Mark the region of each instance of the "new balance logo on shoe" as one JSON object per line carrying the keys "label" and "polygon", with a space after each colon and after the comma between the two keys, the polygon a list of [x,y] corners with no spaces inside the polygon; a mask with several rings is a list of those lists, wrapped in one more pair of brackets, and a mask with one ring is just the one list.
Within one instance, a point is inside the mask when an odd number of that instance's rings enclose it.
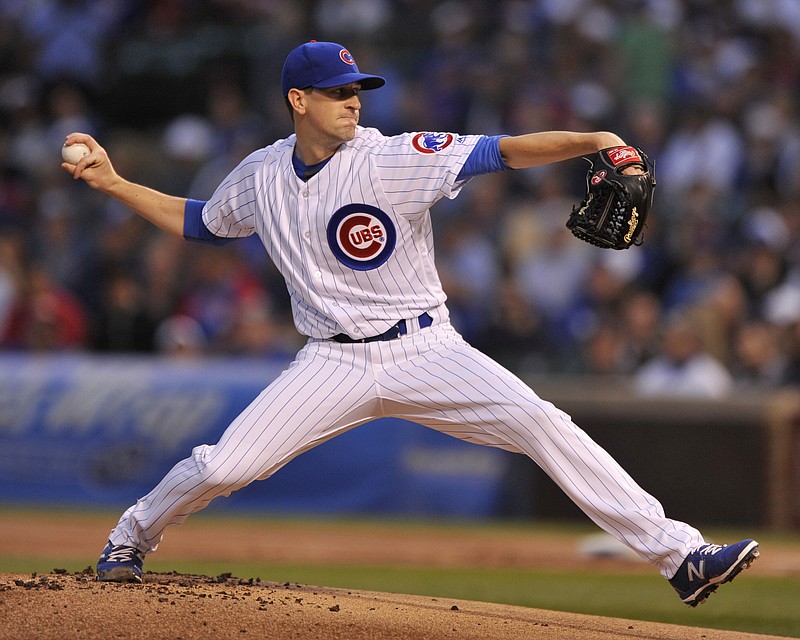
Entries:
{"label": "new balance logo on shoe", "polygon": [[755,540],[747,539],[729,546],[725,545],[705,544],[696,548],[688,555],[670,583],[685,603],[693,607],[704,602],[720,585],[731,581],[744,569],[748,567],[759,555],[759,545]]}
{"label": "new balance logo on shoe", "polygon": [[[692,552],[686,561],[689,583],[697,579],[702,580],[706,580],[705,571],[705,561],[702,556],[717,554],[726,547],[722,545],[708,544],[699,547]],[[700,556],[700,559],[696,563],[692,561],[693,556]]]}
{"label": "new balance logo on shoe", "polygon": [[688,566],[688,579],[690,582],[695,579],[705,580],[704,565],[704,561],[701,560],[697,566],[689,561]]}

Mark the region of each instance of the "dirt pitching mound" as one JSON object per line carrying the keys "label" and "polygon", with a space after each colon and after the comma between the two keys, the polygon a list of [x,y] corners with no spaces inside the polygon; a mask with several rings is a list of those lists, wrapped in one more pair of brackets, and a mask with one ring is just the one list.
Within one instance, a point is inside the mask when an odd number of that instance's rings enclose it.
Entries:
{"label": "dirt pitching mound", "polygon": [[542,639],[575,640],[650,639],[681,640],[752,640],[776,637],[558,612],[477,602],[265,582],[255,579],[241,579],[225,574],[215,577],[147,572],[144,584],[96,583],[91,566],[82,572],[72,574],[62,571],[44,575],[0,575],[0,639],[71,639],[92,640],[96,638],[192,640],[198,638],[273,638],[309,640],[441,640],[497,640]]}

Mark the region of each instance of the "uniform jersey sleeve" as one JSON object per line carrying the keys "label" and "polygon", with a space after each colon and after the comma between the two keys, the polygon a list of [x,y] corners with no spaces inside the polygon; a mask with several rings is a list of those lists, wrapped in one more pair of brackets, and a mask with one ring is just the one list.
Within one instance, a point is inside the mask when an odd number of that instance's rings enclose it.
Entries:
{"label": "uniform jersey sleeve", "polygon": [[407,133],[388,138],[376,156],[376,162],[384,192],[398,212],[412,214],[426,210],[443,197],[454,198],[467,181],[459,178],[460,172],[475,147],[484,136],[463,136],[453,133],[425,133]]}
{"label": "uniform jersey sleeve", "polygon": [[479,175],[510,170],[503,160],[499,147],[499,141],[503,136],[481,137],[473,149],[458,175],[457,180],[459,181],[466,180]]}
{"label": "uniform jersey sleeve", "polygon": [[184,212],[184,227],[183,236],[187,240],[215,245],[220,245],[225,244],[233,240],[233,238],[225,238],[219,237],[211,233],[205,225],[202,219],[203,210],[206,202],[190,199],[188,199],[185,205]]}
{"label": "uniform jersey sleeve", "polygon": [[202,223],[213,236],[224,238],[236,238],[252,235],[255,229],[256,209],[256,173],[261,166],[264,156],[263,149],[251,154],[240,163],[223,181],[217,188],[202,210]]}

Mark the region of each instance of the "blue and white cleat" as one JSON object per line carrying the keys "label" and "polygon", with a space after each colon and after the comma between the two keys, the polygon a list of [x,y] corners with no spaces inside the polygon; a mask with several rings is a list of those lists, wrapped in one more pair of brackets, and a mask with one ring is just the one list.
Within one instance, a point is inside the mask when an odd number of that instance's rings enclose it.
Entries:
{"label": "blue and white cleat", "polygon": [[134,547],[126,546],[114,546],[109,540],[98,561],[96,571],[98,581],[122,582],[120,583],[131,582],[142,583],[142,570],[144,558],[144,554]]}
{"label": "blue and white cleat", "polygon": [[759,555],[759,544],[750,538],[731,545],[703,544],[690,552],[675,575],[669,581],[684,603],[693,607],[704,602],[720,585],[731,581],[744,569],[748,567]]}

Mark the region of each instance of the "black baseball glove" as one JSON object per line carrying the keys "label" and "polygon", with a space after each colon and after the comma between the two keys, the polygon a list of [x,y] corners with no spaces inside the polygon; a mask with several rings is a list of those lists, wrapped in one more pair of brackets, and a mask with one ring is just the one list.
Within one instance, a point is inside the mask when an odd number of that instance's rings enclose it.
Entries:
{"label": "black baseball glove", "polygon": [[[652,206],[655,184],[654,167],[642,150],[627,145],[602,149],[593,156],[585,158],[590,164],[586,179],[587,192],[581,204],[573,208],[566,225],[577,238],[602,248],[625,249],[642,243],[642,234],[648,214]],[[632,175],[622,174],[623,170],[632,166],[639,166],[644,173]]]}

